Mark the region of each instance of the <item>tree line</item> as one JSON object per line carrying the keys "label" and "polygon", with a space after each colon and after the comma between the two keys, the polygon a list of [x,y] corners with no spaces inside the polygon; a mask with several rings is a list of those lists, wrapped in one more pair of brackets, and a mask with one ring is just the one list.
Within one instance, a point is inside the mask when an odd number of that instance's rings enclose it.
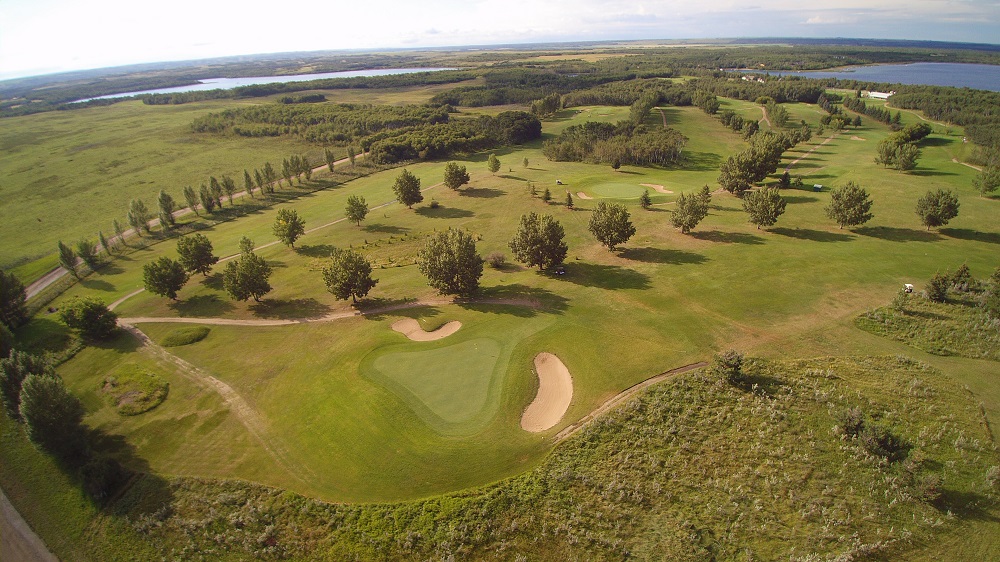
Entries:
{"label": "tree line", "polygon": [[542,153],[550,160],[634,165],[674,165],[682,160],[682,151],[688,139],[677,131],[668,127],[657,127],[650,129],[632,119],[615,124],[595,122],[589,122],[569,127],[555,139],[543,142]]}

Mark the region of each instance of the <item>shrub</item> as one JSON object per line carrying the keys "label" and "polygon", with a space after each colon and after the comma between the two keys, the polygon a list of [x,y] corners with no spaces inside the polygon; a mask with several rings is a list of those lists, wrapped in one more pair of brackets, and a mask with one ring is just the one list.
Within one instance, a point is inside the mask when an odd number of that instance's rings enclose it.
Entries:
{"label": "shrub", "polygon": [[210,327],[199,325],[197,326],[191,326],[180,328],[173,330],[164,337],[161,343],[162,347],[177,347],[196,343],[204,339],[210,332]]}
{"label": "shrub", "polygon": [[930,300],[936,302],[945,302],[947,298],[947,293],[949,286],[951,283],[949,277],[941,274],[935,274],[928,283],[928,284],[925,290],[926,297]]}
{"label": "shrub", "polygon": [[115,460],[104,456],[94,456],[81,469],[81,477],[84,490],[96,505],[104,505],[107,500],[128,481],[131,475],[128,470]]}
{"label": "shrub", "polygon": [[499,269],[503,267],[506,263],[506,258],[504,254],[500,252],[491,252],[487,257],[487,262],[491,267],[495,269]]}
{"label": "shrub", "polygon": [[842,414],[839,421],[844,433],[851,437],[855,437],[859,435],[863,429],[865,424],[864,420],[865,416],[861,410],[857,408],[850,408]]}
{"label": "shrub", "polygon": [[742,366],[744,358],[742,353],[731,349],[714,356],[712,368],[714,372],[720,376],[724,381],[730,384],[737,384],[743,380]]}
{"label": "shrub", "polygon": [[875,424],[865,424],[859,435],[862,445],[869,453],[883,458],[891,463],[905,459],[909,453],[911,445],[885,427]]}

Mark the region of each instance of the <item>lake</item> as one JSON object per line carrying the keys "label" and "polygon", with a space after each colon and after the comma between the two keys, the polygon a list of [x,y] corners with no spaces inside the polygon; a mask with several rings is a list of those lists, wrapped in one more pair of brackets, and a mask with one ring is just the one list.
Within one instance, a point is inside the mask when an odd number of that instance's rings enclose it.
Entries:
{"label": "lake", "polygon": [[78,100],[78,103],[95,99],[110,99],[126,97],[144,94],[164,94],[211,90],[218,89],[230,89],[242,86],[273,83],[282,83],[299,82],[323,79],[380,76],[450,70],[454,68],[394,68],[392,69],[377,69],[294,75],[229,78],[216,78],[200,80],[198,84],[130,92],[125,92]]}
{"label": "lake", "polygon": [[995,91],[1000,91],[1000,66],[977,64],[953,63],[912,63],[910,64],[891,64],[849,67],[837,70],[815,71],[749,71],[774,75],[790,75],[811,78],[833,78],[871,82],[962,87]]}

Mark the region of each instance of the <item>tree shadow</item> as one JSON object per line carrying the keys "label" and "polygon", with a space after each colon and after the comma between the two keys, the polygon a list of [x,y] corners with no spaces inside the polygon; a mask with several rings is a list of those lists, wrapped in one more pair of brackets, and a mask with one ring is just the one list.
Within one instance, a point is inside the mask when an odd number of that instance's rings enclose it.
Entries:
{"label": "tree shadow", "polygon": [[474,216],[473,212],[468,210],[451,207],[439,206],[436,209],[427,206],[418,208],[415,212],[424,217],[445,219],[462,218],[466,218]]}
{"label": "tree shadow", "polygon": [[80,284],[85,288],[96,291],[110,292],[115,290],[115,286],[109,282],[101,279],[88,278],[81,279]]}
{"label": "tree shadow", "polygon": [[881,226],[879,227],[863,227],[855,229],[852,231],[860,235],[896,242],[934,242],[943,239],[938,233],[929,231],[903,228]]}
{"label": "tree shadow", "polygon": [[933,137],[929,136],[925,137],[918,142],[918,145],[922,147],[931,147],[946,146],[952,144],[957,141],[953,139],[948,139],[940,137]]}
{"label": "tree shadow", "polygon": [[855,237],[847,234],[809,229],[793,229],[778,227],[769,230],[773,233],[793,238],[821,242],[846,242],[854,239]]}
{"label": "tree shadow", "polygon": [[939,170],[930,168],[918,168],[907,172],[911,175],[921,177],[948,176],[953,176],[958,175],[957,173],[944,171]]}
{"label": "tree shadow", "polygon": [[471,299],[455,301],[457,304],[465,309],[499,314],[506,314],[518,317],[527,318],[533,317],[542,312],[561,314],[568,308],[568,299],[551,291],[518,283],[480,288],[480,293]]}
{"label": "tree shadow", "polygon": [[96,271],[101,275],[117,275],[122,273],[126,270],[116,263],[113,261],[105,261],[97,267]]}
{"label": "tree shadow", "polygon": [[704,152],[697,152],[689,151],[685,153],[684,161],[686,162],[685,169],[695,171],[717,171],[722,163],[722,157],[716,153]]}
{"label": "tree shadow", "polygon": [[335,246],[328,244],[318,244],[314,245],[302,245],[297,249],[297,253],[304,256],[314,258],[324,258],[332,256],[333,252],[336,248]]}
{"label": "tree shadow", "polygon": [[517,176],[509,174],[500,174],[498,177],[505,179],[507,179],[519,181],[528,181],[527,179]]}
{"label": "tree shadow", "polygon": [[989,498],[976,492],[943,489],[940,498],[932,504],[940,511],[956,513],[960,518],[992,522],[1000,522],[1000,517],[982,507],[992,505]]}
{"label": "tree shadow", "polygon": [[165,515],[173,501],[173,492],[167,480],[153,473],[148,461],[139,455],[135,447],[122,435],[108,433],[101,429],[87,429],[86,438],[91,450],[91,462],[81,472],[81,485],[93,504],[107,514],[136,518],[140,516],[158,513]]}
{"label": "tree shadow", "polygon": [[505,195],[505,192],[501,190],[493,188],[476,188],[470,187],[459,192],[464,196],[479,198],[496,198]]}
{"label": "tree shadow", "polygon": [[701,254],[679,250],[648,247],[640,248],[627,248],[621,251],[620,256],[627,259],[649,263],[670,264],[698,264],[703,263],[708,260]]}
{"label": "tree shadow", "polygon": [[168,304],[168,308],[175,312],[180,316],[216,317],[221,316],[231,311],[236,307],[230,302],[222,300],[219,295],[199,295],[191,297],[182,301],[172,301]]}
{"label": "tree shadow", "polygon": [[782,197],[787,203],[794,204],[807,203],[819,201],[819,199],[815,197],[810,196],[788,195],[782,195]]}
{"label": "tree shadow", "polygon": [[942,228],[939,232],[951,238],[989,243],[994,244],[1000,244],[1000,233],[988,232],[984,232],[968,229]]}
{"label": "tree shadow", "polygon": [[304,298],[302,299],[268,299],[252,304],[248,309],[258,318],[292,320],[322,317],[330,312],[331,308],[313,298]]}
{"label": "tree shadow", "polygon": [[364,299],[355,304],[354,308],[365,318],[375,320],[382,320],[386,318],[390,315],[404,315],[404,313],[399,311],[413,311],[406,314],[419,316],[421,310],[425,310],[431,316],[437,313],[433,306],[415,305],[417,299],[411,298],[397,298],[373,297]]}
{"label": "tree shadow", "polygon": [[377,233],[400,234],[407,233],[410,229],[406,227],[401,227],[393,225],[386,225],[378,223],[372,223],[364,226],[363,228],[366,232]]}
{"label": "tree shadow", "polygon": [[207,287],[216,290],[223,290],[224,288],[223,275],[220,273],[214,273],[207,276],[203,276],[202,280],[202,284]]}
{"label": "tree shadow", "polygon": [[87,341],[90,346],[100,349],[117,352],[121,354],[126,354],[136,352],[141,346],[141,342],[125,330],[119,329],[114,332],[113,337],[101,340],[91,339]]}
{"label": "tree shadow", "polygon": [[614,265],[595,264],[583,262],[574,262],[565,266],[565,274],[558,278],[579,285],[611,290],[628,289],[637,289],[644,290],[650,288],[650,279],[648,275],[629,269]]}
{"label": "tree shadow", "polygon": [[720,243],[733,243],[753,245],[760,245],[765,243],[763,238],[752,234],[732,232],[726,232],[714,230],[712,231],[703,231],[691,232],[689,235],[694,238],[701,240]]}

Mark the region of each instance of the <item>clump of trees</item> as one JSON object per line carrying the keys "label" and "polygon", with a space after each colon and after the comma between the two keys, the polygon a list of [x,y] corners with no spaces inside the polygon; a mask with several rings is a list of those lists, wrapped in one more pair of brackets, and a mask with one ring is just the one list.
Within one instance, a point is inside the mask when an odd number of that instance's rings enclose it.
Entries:
{"label": "clump of trees", "polygon": [[101,300],[91,297],[77,297],[64,304],[60,311],[60,317],[67,326],[78,331],[85,338],[96,340],[108,339],[117,329],[117,315],[106,306]]}
{"label": "clump of trees", "polygon": [[731,349],[714,355],[711,370],[723,381],[729,384],[734,385],[741,384],[744,380],[743,368],[744,358],[743,354],[735,350]]}
{"label": "clump of trees", "polygon": [[0,323],[8,329],[13,330],[27,321],[28,317],[27,309],[25,305],[26,299],[25,285],[13,274],[0,269]]}
{"label": "clump of trees", "polygon": [[514,237],[509,243],[514,259],[531,267],[536,266],[541,270],[560,265],[564,262],[569,248],[563,240],[565,234],[562,225],[550,215],[539,215],[533,212],[521,217],[518,229]]}
{"label": "clump of trees", "polygon": [[866,414],[857,408],[851,408],[840,415],[840,428],[848,438],[858,441],[869,454],[879,457],[891,464],[906,459],[912,447],[906,440],[892,432],[888,427],[871,421]]}
{"label": "clump of trees", "polygon": [[927,229],[947,225],[950,220],[958,215],[959,205],[957,197],[949,190],[939,189],[933,191],[929,191],[917,200],[916,213],[920,218],[922,223]]}
{"label": "clump of trees", "polygon": [[688,139],[677,131],[671,128],[658,127],[650,129],[633,121],[623,121],[616,124],[592,122],[572,126],[563,131],[558,138],[543,143],[543,154],[551,161],[570,161],[626,165],[673,165],[682,161],[683,149]]}
{"label": "clump of trees", "polygon": [[463,230],[449,228],[448,230],[438,233],[429,239],[426,245],[419,251],[417,264],[419,270],[428,280],[429,285],[442,294],[449,294],[467,296],[474,294],[478,289],[484,262],[477,252],[475,241],[471,234]]}
{"label": "clump of trees", "polygon": [[801,134],[797,131],[790,133],[761,132],[752,136],[748,148],[728,158],[721,166],[718,182],[727,191],[741,197],[753,184],[761,182],[769,175],[777,170],[784,152],[794,146],[801,138]]}
{"label": "clump of trees", "polygon": [[844,187],[832,190],[830,204],[825,208],[827,216],[838,223],[842,230],[845,226],[851,227],[862,225],[873,218],[871,211],[872,203],[869,193],[854,182],[850,180]]}
{"label": "clump of trees", "polygon": [[1000,167],[992,166],[986,166],[973,180],[973,187],[984,197],[988,194],[992,193],[1000,187]]}
{"label": "clump of trees", "polygon": [[875,163],[887,167],[891,166],[898,170],[903,171],[915,169],[919,154],[919,149],[915,144],[931,133],[932,129],[927,123],[918,123],[906,127],[888,136],[877,145]]}
{"label": "clump of trees", "polygon": [[588,227],[590,231],[601,244],[607,247],[610,251],[614,251],[618,246],[625,243],[635,234],[636,230],[630,219],[630,215],[624,204],[600,201],[592,214]]}

